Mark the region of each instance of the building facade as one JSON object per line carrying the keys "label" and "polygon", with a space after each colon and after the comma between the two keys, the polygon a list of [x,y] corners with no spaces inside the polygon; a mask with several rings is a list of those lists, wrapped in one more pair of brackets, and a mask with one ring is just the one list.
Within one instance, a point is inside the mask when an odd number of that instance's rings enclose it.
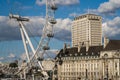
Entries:
{"label": "building facade", "polygon": [[101,16],[100,16],[93,14],[87,14],[85,15],[84,15],[77,17],[73,20],[72,29],[72,46],[74,47],[79,45],[80,43],[86,45],[93,46],[97,46],[102,44],[102,20]]}
{"label": "building facade", "polygon": [[87,14],[75,18],[73,22],[72,29],[72,46],[74,47],[69,48],[65,45],[63,49],[62,48],[56,57],[57,64],[56,68],[57,72],[54,76],[55,76],[55,80],[93,80],[120,80],[120,40],[110,40],[106,38],[104,38],[104,45],[102,45],[102,21],[100,16],[92,14]]}
{"label": "building facade", "polygon": [[107,44],[104,44],[104,49],[101,51],[100,58],[102,58],[102,61],[100,61],[104,64],[102,64],[103,68],[103,74],[104,78],[108,78],[112,80],[120,80],[120,40],[105,40],[104,42]]}
{"label": "building facade", "polygon": [[[61,56],[61,60],[63,61],[61,65],[58,65],[58,80],[76,80],[91,79],[89,78],[93,79],[97,79],[96,80],[100,78],[102,76],[99,74],[103,74],[102,73],[101,71],[103,70],[99,67],[102,67],[102,65],[100,66],[101,63],[100,62],[99,55],[100,57],[100,52],[99,52],[102,48],[102,46],[93,46],[95,47],[90,47],[90,48],[86,53],[86,48],[84,47],[81,48],[79,52],[78,53],[78,48],[70,48],[65,50],[67,51],[65,51],[66,53],[63,52],[64,50],[61,50],[60,54],[57,56]],[[96,51],[92,51],[95,49],[96,49]]]}
{"label": "building facade", "polygon": [[111,40],[106,44],[105,48],[104,46],[89,46],[88,52],[87,50],[86,52],[86,47],[81,47],[79,51],[79,47],[66,48],[61,50],[57,56],[56,58],[59,62],[61,59],[62,63],[60,65],[58,61],[58,63],[57,67],[58,71],[57,76],[58,80],[120,80],[120,45],[120,40]]}
{"label": "building facade", "polygon": [[44,68],[44,70],[48,71],[53,70],[53,69],[55,65],[55,63],[50,59],[42,61],[42,64]]}

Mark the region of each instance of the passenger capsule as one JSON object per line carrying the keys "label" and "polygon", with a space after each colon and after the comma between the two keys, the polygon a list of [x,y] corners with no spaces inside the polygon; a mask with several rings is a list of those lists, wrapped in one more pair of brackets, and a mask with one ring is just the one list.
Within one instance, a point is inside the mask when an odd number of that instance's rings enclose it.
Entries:
{"label": "passenger capsule", "polygon": [[45,46],[44,45],[43,50],[49,50],[50,48],[51,47]]}
{"label": "passenger capsule", "polygon": [[54,19],[51,19],[49,22],[52,24],[56,24],[58,22]]}
{"label": "passenger capsule", "polygon": [[57,10],[57,6],[56,5],[52,5],[51,8],[53,10]]}
{"label": "passenger capsule", "polygon": [[54,34],[50,33],[46,35],[49,37],[54,37]]}
{"label": "passenger capsule", "polygon": [[39,61],[43,61],[43,58],[38,57],[37,60]]}

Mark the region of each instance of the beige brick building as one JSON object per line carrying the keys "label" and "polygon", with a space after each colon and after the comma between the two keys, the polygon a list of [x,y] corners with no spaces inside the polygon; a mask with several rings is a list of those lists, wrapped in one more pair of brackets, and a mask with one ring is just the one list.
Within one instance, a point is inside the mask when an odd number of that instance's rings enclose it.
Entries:
{"label": "beige brick building", "polygon": [[79,43],[83,43],[84,45],[88,44],[86,45],[93,46],[97,46],[102,44],[102,20],[101,16],[100,16],[93,14],[85,14],[87,15],[82,15],[78,17],[77,17],[73,20],[72,29],[72,46],[74,47],[79,45]]}

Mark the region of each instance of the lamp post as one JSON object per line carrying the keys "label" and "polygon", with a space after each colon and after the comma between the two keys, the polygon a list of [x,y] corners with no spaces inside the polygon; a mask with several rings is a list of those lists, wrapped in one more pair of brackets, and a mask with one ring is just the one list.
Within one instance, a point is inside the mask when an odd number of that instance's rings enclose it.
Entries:
{"label": "lamp post", "polygon": [[32,79],[35,80],[35,77],[33,73],[32,75]]}
{"label": "lamp post", "polygon": [[86,75],[85,76],[85,80],[88,80],[88,60],[86,58],[86,64],[87,62],[86,68],[86,72],[85,70]]}
{"label": "lamp post", "polygon": [[108,71],[108,61],[107,63],[108,54],[104,54],[103,58],[104,60],[104,66],[105,74],[105,78],[103,79],[108,80],[109,76]]}
{"label": "lamp post", "polygon": [[86,68],[86,80],[88,79],[88,73],[87,75],[88,72]]}
{"label": "lamp post", "polygon": [[116,80],[117,80],[117,71],[116,73]]}
{"label": "lamp post", "polygon": [[106,73],[107,80],[108,80],[108,67],[105,69],[107,70]]}

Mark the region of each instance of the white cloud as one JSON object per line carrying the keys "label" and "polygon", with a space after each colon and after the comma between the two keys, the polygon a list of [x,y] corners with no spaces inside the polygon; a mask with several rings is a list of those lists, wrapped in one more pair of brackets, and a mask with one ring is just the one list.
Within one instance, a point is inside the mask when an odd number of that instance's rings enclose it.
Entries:
{"label": "white cloud", "polygon": [[7,56],[10,58],[15,58],[16,57],[15,54],[11,53]]}
{"label": "white cloud", "polygon": [[[16,20],[12,20],[11,18],[11,21],[8,17],[4,16],[0,16],[0,26],[1,24],[0,29],[0,40],[16,40],[21,39],[20,33],[19,26],[18,22]],[[26,28],[30,30],[30,32],[34,35],[29,35],[32,36],[38,36],[39,34],[39,37],[42,33],[41,34],[43,26],[43,22],[45,22],[44,18],[42,18],[35,16],[37,17],[28,17],[30,18],[30,22],[26,22],[25,24]]]}
{"label": "white cloud", "polygon": [[44,27],[45,22],[45,18],[39,17],[41,16],[37,16],[35,17],[29,17],[30,21],[31,22],[27,22],[26,25],[26,29],[27,29],[31,32],[33,36],[41,36],[43,27]]}
{"label": "white cloud", "polygon": [[[15,20],[11,20],[7,17],[3,16],[0,16],[0,26],[1,24],[0,29],[0,40],[16,40],[21,39],[21,35],[20,34],[18,22]],[[67,40],[69,39],[70,41],[71,37],[71,26],[72,20],[68,18],[64,19],[57,19],[57,23],[54,28],[55,36],[56,39],[60,39]],[[25,26],[28,32],[28,30],[33,34],[29,36],[41,36],[43,27],[45,22],[45,18],[38,16],[35,17],[28,17],[30,20],[30,22],[24,22],[25,24]]]}
{"label": "white cloud", "polygon": [[0,57],[0,60],[4,60],[4,57]]}
{"label": "white cloud", "polygon": [[57,19],[57,22],[56,27],[60,29],[55,30],[58,31],[62,29],[70,31],[71,30],[71,26],[72,20],[68,18],[64,19]]}
{"label": "white cloud", "polygon": [[[45,59],[53,58],[57,55],[58,51],[58,50],[53,49],[55,50],[52,49],[50,50],[45,51],[44,56]],[[19,57],[23,60],[27,60],[26,53],[24,53]],[[29,54],[30,56],[30,60],[33,55],[33,53],[31,52]],[[38,55],[40,56],[40,52]]]}
{"label": "white cloud", "polygon": [[85,11],[88,15],[88,13],[93,14],[99,14],[98,10],[96,9],[85,9]]}
{"label": "white cloud", "polygon": [[80,15],[81,14],[77,13],[73,12],[74,13],[70,13],[69,16],[70,17],[76,17]]}
{"label": "white cloud", "polygon": [[118,9],[120,9],[120,0],[110,0],[107,2],[105,2],[100,5],[98,9],[99,12],[102,13],[113,13]]}
{"label": "white cloud", "polygon": [[112,37],[117,35],[120,34],[120,17],[116,17],[112,20],[110,20],[104,23],[103,24],[103,36],[105,36]]}
{"label": "white cloud", "polygon": [[47,50],[44,55],[44,58],[47,59],[51,58],[55,58],[58,52],[58,50]]}
{"label": "white cloud", "polygon": [[60,40],[66,40],[70,41],[71,39],[71,28],[72,20],[68,18],[64,19],[57,19],[57,23],[55,29],[55,37]]}
{"label": "white cloud", "polygon": [[[68,18],[64,19],[57,19],[57,23],[54,27],[54,33],[55,37],[54,38],[62,40],[70,40],[71,38],[71,26],[72,20]],[[31,22],[33,26],[31,27],[29,23],[25,26],[28,26],[29,30],[32,30],[30,31],[34,34],[32,35],[40,35],[38,36],[42,35],[42,30],[45,22],[45,18],[33,17],[32,17],[30,22]]]}
{"label": "white cloud", "polygon": [[[17,26],[17,23],[16,22],[12,22],[9,18],[9,17],[6,17],[6,16],[0,16],[0,23],[1,25],[6,26],[6,25],[9,25],[10,27],[16,27]],[[4,24],[5,23],[5,24]],[[4,24],[4,25],[3,24]]]}
{"label": "white cloud", "polygon": [[25,53],[24,53],[19,57],[23,60],[26,60],[27,58]]}
{"label": "white cloud", "polygon": [[[55,3],[59,5],[69,5],[78,4],[79,2],[79,0],[55,0]],[[36,0],[36,4],[41,5],[42,5],[46,4],[46,0]]]}

